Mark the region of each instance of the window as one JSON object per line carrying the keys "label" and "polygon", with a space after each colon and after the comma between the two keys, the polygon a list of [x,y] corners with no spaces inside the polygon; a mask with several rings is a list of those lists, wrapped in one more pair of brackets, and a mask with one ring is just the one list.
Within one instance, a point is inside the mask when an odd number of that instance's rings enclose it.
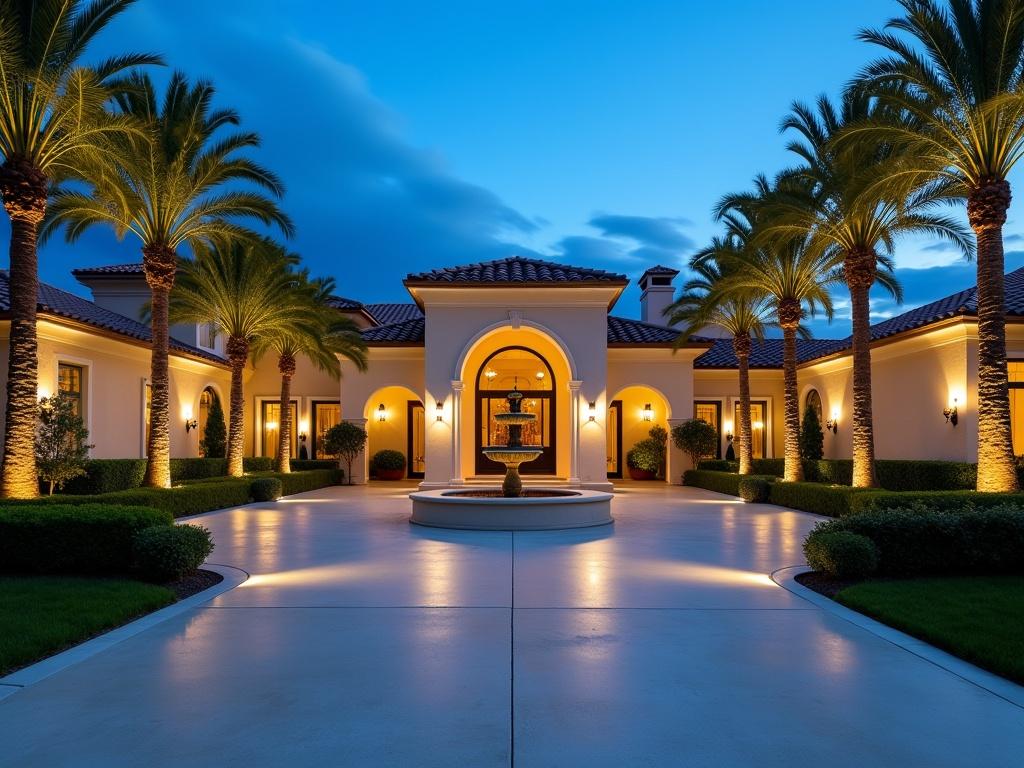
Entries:
{"label": "window", "polygon": [[341,421],[341,408],[338,402],[315,401],[312,405],[313,409],[312,458],[319,459],[328,458],[322,448],[327,431]]}
{"label": "window", "polygon": [[715,458],[721,458],[721,403],[717,401],[694,401],[694,418],[703,420],[714,427],[718,437],[716,444]]}
{"label": "window", "polygon": [[[816,389],[811,389],[806,393],[804,411],[805,413],[807,408],[812,408],[815,412],[818,419],[819,423],[823,425],[823,415],[822,404],[820,396]],[[801,422],[804,414],[800,413]]]}
{"label": "window", "polygon": [[[767,401],[752,401],[750,405],[752,458],[765,458],[767,453],[767,428],[766,423]],[[740,405],[737,401],[734,412],[734,431],[738,440],[740,419]],[[738,453],[738,442],[736,449]]]}
{"label": "window", "polygon": [[[272,458],[277,458],[280,434],[280,401],[263,401],[262,406],[262,422],[263,428],[262,455]],[[291,421],[290,458],[295,458],[297,454],[298,431],[297,412],[297,402],[293,400],[290,404]]]}
{"label": "window", "polygon": [[215,348],[218,332],[216,323],[204,323],[199,326],[199,346],[204,348],[211,349]]}
{"label": "window", "polygon": [[1009,360],[1007,364],[1008,370],[1012,441],[1014,454],[1018,456],[1024,454],[1024,360]]}
{"label": "window", "polygon": [[65,363],[58,363],[58,390],[72,402],[75,415],[84,418],[84,367]]}

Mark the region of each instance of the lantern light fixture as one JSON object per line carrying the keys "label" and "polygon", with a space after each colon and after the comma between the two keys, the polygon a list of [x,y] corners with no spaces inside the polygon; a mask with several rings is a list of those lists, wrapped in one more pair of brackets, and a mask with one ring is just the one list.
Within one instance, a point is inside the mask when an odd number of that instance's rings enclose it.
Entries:
{"label": "lantern light fixture", "polygon": [[542,371],[537,371],[535,375],[535,378],[539,381],[543,380],[545,377],[545,373]]}
{"label": "lantern light fixture", "polygon": [[726,422],[724,426],[725,426],[725,435],[727,442],[732,442],[734,437],[733,432],[733,426],[732,422]]}
{"label": "lantern light fixture", "polygon": [[436,402],[436,422],[442,422],[444,417],[444,406],[442,401],[438,400]]}
{"label": "lantern light fixture", "polygon": [[954,427],[956,427],[958,423],[958,399],[954,397],[951,404],[942,410],[947,423],[949,423]]}
{"label": "lantern light fixture", "polygon": [[198,425],[197,419],[193,418],[185,418],[185,427],[187,435],[192,429],[197,429]]}
{"label": "lantern light fixture", "polygon": [[384,404],[380,403],[377,410],[377,418],[379,422],[386,422],[387,414],[386,408]]}
{"label": "lantern light fixture", "polygon": [[588,407],[588,420],[593,423],[596,419],[596,401],[590,401]]}
{"label": "lantern light fixture", "polygon": [[646,403],[643,408],[643,419],[645,422],[649,422],[653,420],[653,411],[651,403]]}
{"label": "lantern light fixture", "polygon": [[834,435],[837,434],[838,429],[839,413],[838,408],[833,408],[830,418],[825,421],[825,429],[831,431]]}

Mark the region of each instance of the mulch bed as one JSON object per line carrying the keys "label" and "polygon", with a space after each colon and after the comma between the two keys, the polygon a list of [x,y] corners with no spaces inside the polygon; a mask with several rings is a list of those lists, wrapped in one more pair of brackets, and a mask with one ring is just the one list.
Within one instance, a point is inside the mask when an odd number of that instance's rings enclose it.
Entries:
{"label": "mulch bed", "polygon": [[162,585],[174,592],[178,601],[199,593],[223,581],[223,576],[215,572],[204,570],[197,570],[196,572],[178,581]]}
{"label": "mulch bed", "polygon": [[796,581],[807,588],[832,599],[842,590],[859,583],[864,580],[854,579],[834,579],[821,572],[813,571],[800,574],[795,577]]}

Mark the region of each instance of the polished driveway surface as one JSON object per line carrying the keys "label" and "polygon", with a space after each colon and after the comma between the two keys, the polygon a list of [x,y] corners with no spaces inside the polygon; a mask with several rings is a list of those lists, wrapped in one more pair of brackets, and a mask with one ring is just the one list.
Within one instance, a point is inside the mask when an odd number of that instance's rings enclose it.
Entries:
{"label": "polished driveway surface", "polygon": [[337,488],[203,516],[218,543],[214,561],[243,568],[253,575],[244,585],[0,701],[0,766],[558,766],[1021,766],[1024,756],[1024,710],[785,591],[767,577],[774,569],[802,562],[800,545],[814,518],[770,506],[742,505],[700,490],[653,486],[628,488],[614,499],[615,527],[567,532],[486,533],[438,531],[408,525],[409,505],[399,487]]}

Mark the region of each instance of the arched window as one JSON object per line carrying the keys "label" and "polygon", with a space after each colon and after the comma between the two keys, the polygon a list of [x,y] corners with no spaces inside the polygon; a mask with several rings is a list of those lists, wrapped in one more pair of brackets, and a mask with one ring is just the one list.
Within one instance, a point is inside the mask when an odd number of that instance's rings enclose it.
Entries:
{"label": "arched window", "polygon": [[522,465],[519,472],[527,474],[553,474],[555,470],[555,430],[556,388],[552,368],[543,357],[525,347],[509,346],[492,353],[482,364],[477,375],[476,408],[476,473],[481,474],[504,474],[504,466],[492,461],[480,452],[483,447],[491,445],[503,445],[507,443],[507,430],[493,418],[494,414],[508,411],[507,395],[515,389],[525,394],[522,406],[523,411],[538,414],[535,422],[523,426],[522,439],[524,445],[532,445],[544,448],[544,453],[535,460]]}
{"label": "arched window", "polygon": [[819,422],[823,424],[823,412],[821,399],[817,390],[812,388],[807,393],[805,397],[805,412],[808,407],[814,409]]}

